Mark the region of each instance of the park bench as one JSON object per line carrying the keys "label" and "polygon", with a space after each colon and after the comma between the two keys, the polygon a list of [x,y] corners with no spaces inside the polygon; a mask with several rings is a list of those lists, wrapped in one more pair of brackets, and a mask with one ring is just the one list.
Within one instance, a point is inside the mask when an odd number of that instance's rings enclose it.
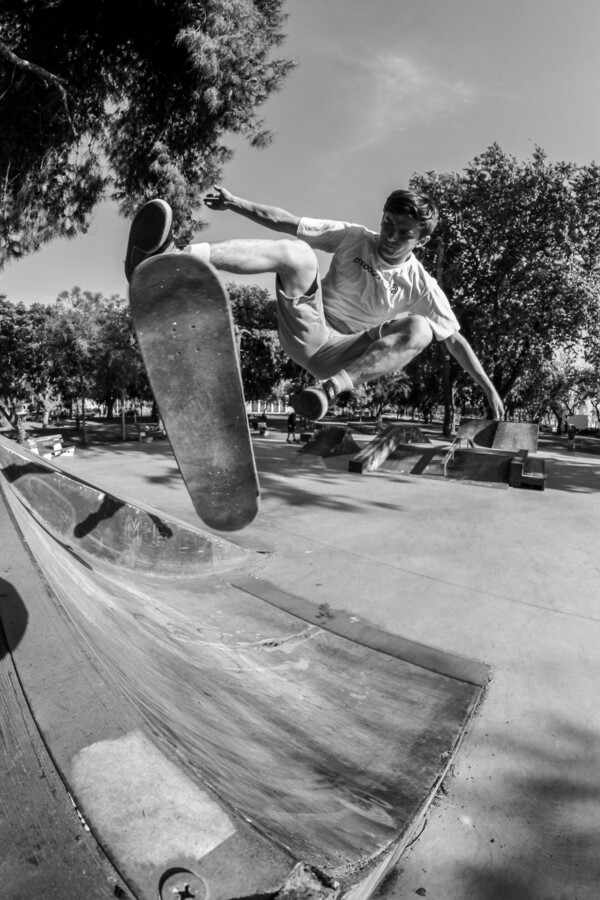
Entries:
{"label": "park bench", "polygon": [[74,455],[75,445],[63,445],[62,435],[57,434],[37,437],[30,437],[26,439],[26,445],[30,451],[46,459],[51,459],[57,456],[70,456]]}

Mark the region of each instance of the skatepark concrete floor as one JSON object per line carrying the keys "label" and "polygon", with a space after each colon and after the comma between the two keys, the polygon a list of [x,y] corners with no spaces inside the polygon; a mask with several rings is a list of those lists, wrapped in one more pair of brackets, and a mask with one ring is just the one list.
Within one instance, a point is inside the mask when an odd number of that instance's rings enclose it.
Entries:
{"label": "skatepark concrete floor", "polygon": [[[254,574],[309,600],[354,615],[390,633],[482,661],[491,666],[491,679],[482,703],[470,723],[442,792],[428,809],[421,830],[378,892],[386,900],[407,900],[416,896],[439,900],[589,900],[600,898],[600,709],[597,699],[600,671],[600,555],[597,548],[600,507],[600,456],[569,450],[557,439],[540,441],[540,455],[546,459],[547,490],[505,489],[390,473],[349,474],[347,455],[323,459],[300,453],[281,432],[271,431],[268,437],[253,437],[262,491],[261,511],[253,524],[241,532],[222,536],[256,552]],[[115,495],[200,527],[167,441],[92,443],[53,461],[59,469]],[[367,444],[367,436],[356,434],[357,443]]]}
{"label": "skatepark concrete floor", "polygon": [[[417,896],[438,900],[594,900],[600,897],[600,705],[597,699],[600,672],[600,566],[597,525],[600,520],[600,457],[567,449],[557,440],[540,441],[540,455],[546,459],[547,490],[504,489],[392,474],[350,474],[347,456],[322,459],[303,454],[278,431],[253,440],[262,491],[262,508],[253,525],[227,538],[258,552],[255,573],[313,601],[355,615],[391,633],[481,660],[492,668],[486,695],[463,740],[445,789],[428,810],[422,830],[378,892],[385,900],[405,900]],[[91,444],[53,462],[61,469],[134,503],[142,503],[192,524],[199,524],[166,440],[149,443]]]}

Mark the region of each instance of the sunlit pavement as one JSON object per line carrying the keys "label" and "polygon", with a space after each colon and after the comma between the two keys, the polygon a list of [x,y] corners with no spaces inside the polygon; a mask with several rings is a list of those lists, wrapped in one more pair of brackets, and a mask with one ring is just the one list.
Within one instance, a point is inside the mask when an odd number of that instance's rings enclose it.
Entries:
{"label": "sunlit pavement", "polygon": [[[429,811],[420,837],[411,845],[382,889],[384,897],[409,898],[417,895],[452,900],[595,898],[600,897],[600,798],[596,782],[600,764],[600,713],[596,694],[600,676],[600,604],[598,534],[600,507],[600,457],[565,449],[555,440],[541,441],[540,452],[547,459],[547,490],[501,489],[410,477],[348,474],[346,456],[323,460],[302,454],[278,432],[253,440],[264,498],[258,520],[232,539],[256,551],[255,573],[311,600],[359,616],[390,632],[482,660],[491,666],[491,679],[484,701],[462,744],[446,788]],[[62,469],[123,497],[198,525],[196,517],[172,457],[167,441],[145,444],[91,445],[55,462]]]}

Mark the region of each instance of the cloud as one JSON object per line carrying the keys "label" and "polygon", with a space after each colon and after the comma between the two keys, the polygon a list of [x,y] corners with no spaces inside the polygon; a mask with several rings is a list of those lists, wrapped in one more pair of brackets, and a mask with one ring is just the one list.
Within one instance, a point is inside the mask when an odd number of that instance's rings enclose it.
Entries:
{"label": "cloud", "polygon": [[411,127],[418,125],[426,126],[440,118],[454,114],[479,99],[478,91],[466,82],[442,75],[430,66],[419,64],[407,58],[388,53],[380,56],[375,60],[360,63],[355,71],[353,107],[361,111],[358,124],[361,136],[352,149],[359,150],[387,140]]}

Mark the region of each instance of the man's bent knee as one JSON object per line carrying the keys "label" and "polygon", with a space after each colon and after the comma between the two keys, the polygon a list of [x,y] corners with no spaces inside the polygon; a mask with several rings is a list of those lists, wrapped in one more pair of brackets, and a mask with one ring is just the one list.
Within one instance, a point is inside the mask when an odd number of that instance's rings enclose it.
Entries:
{"label": "man's bent knee", "polygon": [[297,240],[283,240],[277,241],[278,261],[276,270],[284,293],[289,297],[303,296],[309,291],[317,275],[318,269],[318,263],[316,255],[310,246],[303,241]]}
{"label": "man's bent knee", "polygon": [[433,338],[433,333],[430,325],[428,321],[424,316],[418,315],[408,315],[388,322],[384,324],[381,329],[381,336],[386,337],[393,334],[398,334],[401,340],[406,341],[407,345],[417,352],[424,350],[431,342]]}

